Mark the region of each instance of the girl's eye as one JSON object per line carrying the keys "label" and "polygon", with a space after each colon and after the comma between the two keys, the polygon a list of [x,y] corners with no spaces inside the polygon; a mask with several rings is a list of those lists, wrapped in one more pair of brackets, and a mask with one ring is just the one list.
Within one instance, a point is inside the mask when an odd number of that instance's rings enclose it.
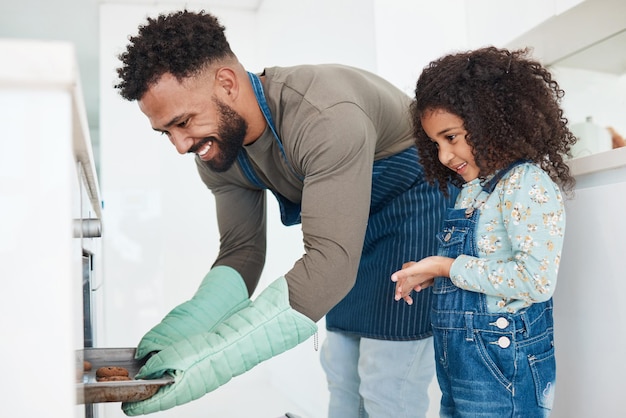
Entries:
{"label": "girl's eye", "polygon": [[448,135],[447,134],[446,139],[451,142],[452,141],[456,138],[456,135]]}

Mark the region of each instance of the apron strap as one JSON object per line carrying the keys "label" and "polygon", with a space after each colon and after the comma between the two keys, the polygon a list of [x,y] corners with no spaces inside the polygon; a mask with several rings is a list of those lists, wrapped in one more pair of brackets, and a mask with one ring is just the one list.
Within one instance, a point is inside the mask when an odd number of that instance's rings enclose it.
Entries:
{"label": "apron strap", "polygon": [[249,72],[247,73],[252,84],[257,101],[267,123],[271,130],[278,145],[283,158],[293,175],[301,181],[303,181],[303,177],[296,173],[286,156],[285,150],[275,127],[271,113],[268,106],[260,79],[256,74]]}
{"label": "apron strap", "polygon": [[[237,156],[238,163],[247,179],[254,185],[261,189],[269,189],[274,195],[278,202],[281,215],[281,222],[287,226],[298,224],[301,222],[301,204],[292,202],[277,192],[268,187],[259,177],[256,173],[243,146]],[[285,162],[293,174],[302,181],[304,179],[297,174],[287,159],[284,148],[276,131],[268,104],[265,98],[260,78],[255,74],[248,72],[248,75],[253,87],[257,101],[266,121],[272,132]]]}

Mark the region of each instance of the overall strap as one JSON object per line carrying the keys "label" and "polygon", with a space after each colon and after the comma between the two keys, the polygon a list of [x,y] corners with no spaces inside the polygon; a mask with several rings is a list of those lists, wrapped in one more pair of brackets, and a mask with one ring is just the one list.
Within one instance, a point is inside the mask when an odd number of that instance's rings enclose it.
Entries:
{"label": "overall strap", "polygon": [[483,190],[489,194],[494,190],[496,186],[500,179],[515,167],[521,164],[528,162],[529,160],[520,159],[513,162],[505,168],[499,171],[487,182],[483,186]]}
{"label": "overall strap", "polygon": [[515,167],[519,165],[530,161],[528,160],[521,159],[513,162],[505,168],[495,173],[496,174],[483,185],[482,190],[473,205],[465,209],[465,217],[470,218],[474,213],[476,209],[481,207],[486,201],[495,188],[498,182],[511,170]]}

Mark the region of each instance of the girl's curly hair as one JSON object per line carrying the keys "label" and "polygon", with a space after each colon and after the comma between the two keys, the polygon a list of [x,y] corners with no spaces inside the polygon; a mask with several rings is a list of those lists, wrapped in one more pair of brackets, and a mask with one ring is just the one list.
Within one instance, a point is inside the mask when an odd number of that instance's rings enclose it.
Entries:
{"label": "girl's curly hair", "polygon": [[221,25],[216,17],[203,11],[195,12],[185,10],[160,15],[156,18],[147,18],[147,23],[139,27],[138,35],[129,37],[129,43],[125,52],[118,56],[123,65],[116,70],[121,81],[115,87],[126,100],[140,100],[150,86],[154,83],[165,73],[170,73],[180,80],[197,73],[207,65],[227,57],[234,57],[224,33],[225,27]]}
{"label": "girl's curly hair", "polygon": [[476,163],[480,169],[480,178],[507,166],[514,161],[521,159],[533,161],[548,173],[550,177],[566,191],[573,189],[575,182],[565,161],[576,138],[569,129],[560,104],[564,92],[548,70],[538,62],[530,58],[528,48],[512,51],[490,47],[485,47],[477,50],[447,55],[432,62],[423,70],[416,83],[415,96],[410,109],[416,143],[427,180],[433,183],[437,181],[441,190],[445,193],[448,182],[460,186],[463,182],[462,178],[439,162],[437,147],[427,136],[421,125],[421,117],[427,112],[440,109],[456,115],[464,121],[464,128],[468,132],[467,141],[472,148]]}

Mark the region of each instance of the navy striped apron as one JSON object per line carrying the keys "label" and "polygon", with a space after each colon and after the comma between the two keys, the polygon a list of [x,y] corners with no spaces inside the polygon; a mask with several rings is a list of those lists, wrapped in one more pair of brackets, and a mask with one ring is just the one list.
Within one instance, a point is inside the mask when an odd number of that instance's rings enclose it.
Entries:
{"label": "navy striped apron", "polygon": [[[432,294],[430,288],[414,295],[414,305],[394,301],[394,284],[390,279],[391,274],[401,268],[404,262],[420,259],[437,253],[436,233],[440,229],[446,207],[453,205],[458,190],[450,187],[450,196],[446,199],[440,192],[437,185],[429,185],[425,180],[415,146],[400,153],[374,162],[373,167],[370,212],[356,283],[347,296],[326,314],[326,326],[328,330],[350,333],[364,337],[391,340],[412,340],[431,336],[430,311]],[[258,76],[248,73],[261,109],[287,163],[290,167],[284,149],[275,129]],[[300,224],[301,206],[272,190],[279,203],[282,223],[286,225]],[[258,178],[244,150],[239,153],[238,161],[249,181],[260,188],[267,189],[266,185]]]}
{"label": "navy striped apron", "polygon": [[355,285],[345,298],[326,315],[326,329],[354,334],[363,337],[388,340],[413,340],[427,337],[432,334],[430,315],[432,296],[431,287],[412,295],[415,302],[411,305],[394,300],[395,283],[390,280],[391,274],[401,268],[403,263],[417,260],[437,253],[436,234],[440,229],[446,209],[455,200],[458,190],[450,188],[450,196],[446,199],[440,192],[437,185],[433,186],[425,181],[422,167],[418,162],[417,148],[411,147],[403,152],[379,161],[374,162],[370,213],[362,255]]}

